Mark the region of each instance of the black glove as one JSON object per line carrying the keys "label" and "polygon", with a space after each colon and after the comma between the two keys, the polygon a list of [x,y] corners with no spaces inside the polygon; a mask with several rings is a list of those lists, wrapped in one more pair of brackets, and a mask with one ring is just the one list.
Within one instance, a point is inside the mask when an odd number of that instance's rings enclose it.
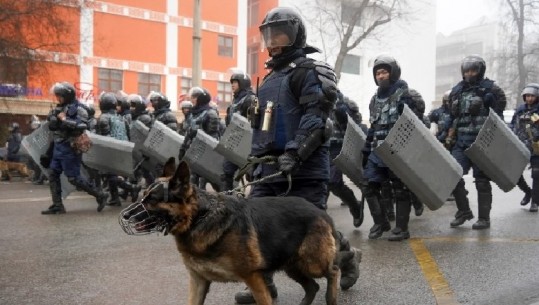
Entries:
{"label": "black glove", "polygon": [[50,155],[44,154],[40,156],[40,165],[41,165],[45,168],[49,168],[51,161]]}
{"label": "black glove", "polygon": [[451,151],[456,142],[454,138],[448,136],[445,140],[444,145],[447,150]]}
{"label": "black glove", "polygon": [[178,161],[181,161],[185,155],[186,151],[187,150],[181,149],[179,150]]}
{"label": "black glove", "polygon": [[365,168],[366,164],[367,166],[368,160],[370,153],[366,152],[363,151],[362,154],[362,167]]}
{"label": "black glove", "polygon": [[300,163],[300,159],[297,153],[297,151],[293,150],[286,152],[280,156],[278,158],[278,163],[279,171],[282,171],[284,176],[290,174],[299,167]]}

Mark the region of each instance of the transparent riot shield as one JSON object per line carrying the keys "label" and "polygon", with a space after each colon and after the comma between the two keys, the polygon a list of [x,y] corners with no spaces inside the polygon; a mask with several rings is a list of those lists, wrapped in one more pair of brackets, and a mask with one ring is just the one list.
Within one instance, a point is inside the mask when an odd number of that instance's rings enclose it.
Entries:
{"label": "transparent riot shield", "polygon": [[482,127],[475,141],[464,153],[474,163],[494,182],[504,191],[508,192],[515,186],[523,172],[530,159],[530,153],[527,148],[509,128],[503,120],[491,109],[489,115]]}
{"label": "transparent riot shield", "polygon": [[46,176],[48,176],[48,171],[41,165],[40,160],[41,155],[46,153],[52,141],[52,133],[49,129],[49,122],[44,122],[39,128],[35,130],[30,134],[24,137],[21,142],[22,146],[27,152],[28,154]]}
{"label": "transparent riot shield", "polygon": [[92,142],[92,146],[88,152],[83,154],[83,162],[89,167],[97,170],[103,173],[110,173],[126,177],[133,177],[134,164],[132,154],[135,144],[128,141],[117,140],[117,139],[107,136],[103,136],[92,133],[88,133]]}
{"label": "transparent riot shield", "polygon": [[384,141],[375,148],[374,152],[415,195],[431,210],[435,210],[441,207],[449,196],[462,176],[462,168],[445,148],[430,132],[424,124],[406,105],[403,112]]}
{"label": "transparent riot shield", "polygon": [[159,121],[155,121],[149,131],[148,135],[143,143],[142,152],[145,156],[149,157],[151,161],[162,164],[165,164],[170,157],[178,158],[180,148],[184,141],[184,137],[180,135],[175,131],[169,128]]}
{"label": "transparent riot shield", "polygon": [[213,183],[221,185],[221,176],[223,172],[223,165],[224,157],[215,151],[216,146],[218,145],[218,141],[201,130],[198,130],[195,138],[194,138],[183,159],[187,162],[192,172],[193,172]]}
{"label": "transparent riot shield", "polygon": [[247,163],[247,158],[251,152],[252,136],[253,132],[249,121],[244,117],[234,112],[230,124],[228,125],[215,150],[222,155],[228,160],[241,168]]}
{"label": "transparent riot shield", "polygon": [[340,153],[333,161],[337,167],[355,184],[359,186],[363,180],[363,173],[361,148],[363,148],[366,141],[366,136],[361,129],[359,125],[356,124],[350,116],[348,116],[348,120],[347,127],[343,141],[343,145]]}

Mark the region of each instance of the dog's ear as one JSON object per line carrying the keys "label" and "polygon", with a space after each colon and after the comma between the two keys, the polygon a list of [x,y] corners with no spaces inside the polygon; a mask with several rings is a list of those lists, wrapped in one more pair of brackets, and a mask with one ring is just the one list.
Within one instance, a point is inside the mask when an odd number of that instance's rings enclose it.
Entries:
{"label": "dog's ear", "polygon": [[174,175],[176,168],[175,162],[175,158],[171,156],[164,166],[163,170],[163,174],[162,177],[171,177]]}
{"label": "dog's ear", "polygon": [[187,163],[185,161],[181,161],[177,168],[173,178],[170,181],[175,189],[178,189],[185,185],[189,185],[190,183],[190,170]]}

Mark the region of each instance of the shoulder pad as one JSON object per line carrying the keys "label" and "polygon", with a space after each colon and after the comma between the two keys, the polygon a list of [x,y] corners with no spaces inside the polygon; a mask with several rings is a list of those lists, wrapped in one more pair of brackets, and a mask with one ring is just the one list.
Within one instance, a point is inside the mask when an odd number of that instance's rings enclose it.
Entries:
{"label": "shoulder pad", "polygon": [[491,80],[487,78],[483,79],[480,83],[480,87],[487,89],[491,89],[494,85],[494,81]]}
{"label": "shoulder pad", "polygon": [[317,78],[320,82],[322,86],[322,90],[325,96],[330,100],[335,101],[337,98],[337,80],[336,75],[332,67],[326,63],[318,61],[313,61],[314,68]]}

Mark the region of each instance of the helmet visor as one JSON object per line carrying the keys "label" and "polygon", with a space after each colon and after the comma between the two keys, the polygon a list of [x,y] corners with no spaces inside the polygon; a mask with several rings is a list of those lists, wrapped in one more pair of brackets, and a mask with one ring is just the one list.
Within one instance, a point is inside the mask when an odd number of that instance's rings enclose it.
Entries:
{"label": "helmet visor", "polygon": [[293,23],[287,20],[273,22],[260,28],[260,30],[262,37],[262,49],[268,48],[281,47],[292,46],[296,39],[298,32],[298,28],[297,23]]}
{"label": "helmet visor", "polygon": [[462,72],[473,71],[480,72],[480,63],[476,61],[466,61],[462,63]]}

